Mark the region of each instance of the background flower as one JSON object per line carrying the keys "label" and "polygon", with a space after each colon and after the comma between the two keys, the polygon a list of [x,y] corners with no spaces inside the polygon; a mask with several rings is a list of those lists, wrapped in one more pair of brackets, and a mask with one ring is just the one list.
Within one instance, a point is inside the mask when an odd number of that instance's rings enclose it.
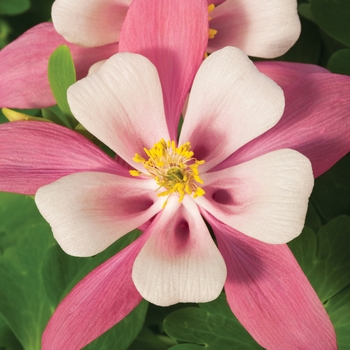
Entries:
{"label": "background flower", "polygon": [[[12,108],[28,108],[47,107],[55,104],[47,79],[47,61],[54,49],[60,45],[65,44],[71,48],[78,73],[78,79],[86,75],[88,67],[94,63],[109,57],[118,51],[118,43],[124,19],[132,0],[93,0],[83,1],[56,0],[53,5],[52,12],[53,23],[43,23],[31,29],[0,52],[3,69],[0,76],[2,83],[0,93],[0,106]],[[215,39],[209,41],[208,51],[212,52],[227,45],[237,46],[250,55],[270,58],[283,54],[293,45],[300,33],[300,24],[297,14],[295,0],[265,1],[260,10],[261,2],[254,0],[240,4],[239,1],[227,0],[212,11],[210,26],[219,30]],[[146,3],[136,19],[139,24],[142,16],[148,16],[158,11],[156,6],[166,6],[168,11],[175,13],[175,7],[186,6],[192,14],[192,27],[189,31],[187,23],[184,27],[185,18],[179,18],[176,27],[177,40],[167,40],[169,51],[177,50],[181,53],[181,46],[173,47],[175,43],[186,42],[192,36],[197,36],[195,31],[204,30],[208,40],[208,14],[207,9],[211,2],[195,0],[185,5],[179,1],[163,4]],[[201,21],[206,21],[206,27]],[[152,26],[152,20],[147,23]],[[141,28],[134,27],[135,31]]]}

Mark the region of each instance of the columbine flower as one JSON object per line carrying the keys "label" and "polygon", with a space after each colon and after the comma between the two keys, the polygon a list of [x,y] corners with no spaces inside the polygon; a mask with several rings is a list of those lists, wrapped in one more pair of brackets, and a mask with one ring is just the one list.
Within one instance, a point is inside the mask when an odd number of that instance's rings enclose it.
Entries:
{"label": "columbine flower", "polygon": [[[177,38],[174,43],[174,35],[165,41],[168,50],[183,56],[186,47],[196,43],[203,29],[207,40],[202,50],[211,52],[228,45],[237,46],[250,55],[269,58],[281,55],[293,45],[300,33],[300,24],[297,13],[297,2],[293,0],[271,0],[265,1],[255,0],[243,1],[227,0],[213,8],[212,1],[200,0],[183,1],[177,0],[170,1],[106,0],[56,0],[53,5],[52,13],[53,23],[43,23],[31,29],[1,51],[0,56],[2,64],[0,94],[0,107],[41,108],[54,105],[55,101],[49,87],[47,77],[47,61],[54,49],[62,44],[68,45],[72,51],[79,79],[86,75],[89,67],[95,62],[108,58],[118,51],[118,42],[123,31],[122,27],[128,8],[137,7],[138,16],[132,30],[144,31],[144,25],[153,26],[152,17],[156,16],[160,7],[165,6],[167,12],[175,15],[166,25],[177,30],[173,33]],[[163,32],[152,32],[153,40],[162,37]],[[210,39],[207,48],[209,19],[209,33]],[[208,7],[211,11],[208,18]],[[148,58],[147,49],[144,54]],[[181,7],[182,11],[177,10]]]}
{"label": "columbine flower", "polygon": [[[300,33],[300,23],[297,12],[297,2],[293,0],[269,0],[265,1],[253,0],[240,1],[234,0],[209,0],[203,1],[208,7],[210,24],[208,50],[212,52],[229,45],[236,46],[250,55],[259,57],[272,58],[284,54],[296,41]],[[72,3],[70,0],[56,0],[53,5],[52,12],[53,23],[57,31],[68,41],[86,47],[94,47],[118,42],[124,19],[132,0],[105,0],[101,1],[93,0],[77,0]],[[147,16],[147,11],[155,11],[149,4],[144,3],[144,15]],[[180,2],[173,6],[184,6]]]}
{"label": "columbine flower", "polygon": [[[120,156],[132,169],[126,169],[106,156],[87,140],[71,131],[51,123],[19,122],[1,125],[0,130],[4,144],[0,144],[1,189],[32,194],[40,184],[50,183],[37,191],[36,200],[39,209],[50,223],[57,240],[68,253],[83,256],[95,254],[129,231],[152,219],[144,233],[136,241],[92,272],[74,288],[57,309],[44,333],[43,348],[81,348],[122,319],[144,298],[159,305],[167,305],[180,301],[207,301],[216,297],[224,284],[229,305],[245,327],[262,346],[270,349],[293,348],[335,348],[334,332],[325,310],[286,245],[265,244],[286,242],[300,233],[312,184],[312,175],[308,160],[297,152],[279,147],[285,141],[312,153],[323,153],[323,159],[312,157],[315,169],[325,158],[329,164],[349,150],[349,144],[340,143],[335,155],[329,154],[329,143],[320,138],[327,123],[330,142],[335,145],[341,132],[324,112],[324,100],[305,100],[303,88],[309,88],[307,80],[286,90],[287,102],[293,94],[296,100],[294,125],[290,126],[288,112],[276,126],[264,132],[278,122],[284,106],[283,96],[279,87],[257,71],[251,62],[237,49],[227,48],[206,59],[196,76],[179,141],[171,140],[162,105],[162,92],[155,68],[142,56],[125,53],[114,56],[96,72],[72,86],[68,94],[71,107],[78,120]],[[324,95],[325,99],[335,96],[342,102],[333,113],[338,125],[350,127],[341,116],[348,106],[342,97],[350,87],[346,77],[336,78],[329,74],[316,74],[313,78],[317,86],[331,89]],[[201,215],[209,222],[217,239],[219,250],[215,246]],[[297,137],[308,126],[313,131],[295,145]],[[251,160],[242,162],[242,148]],[[265,143],[264,138],[268,133],[271,137]],[[13,144],[13,133],[19,136]],[[234,161],[236,166],[224,165]]]}

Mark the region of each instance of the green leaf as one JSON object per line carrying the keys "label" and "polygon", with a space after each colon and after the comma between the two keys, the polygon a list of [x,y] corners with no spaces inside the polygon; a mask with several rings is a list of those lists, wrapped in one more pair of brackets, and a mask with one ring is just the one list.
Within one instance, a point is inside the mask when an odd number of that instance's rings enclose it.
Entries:
{"label": "green leaf", "polygon": [[199,304],[199,308],[195,307],[186,307],[172,313],[164,320],[164,329],[168,335],[181,342],[185,342],[190,344],[182,344],[171,347],[171,349],[178,350],[203,349],[203,345],[207,350],[228,349],[262,349],[249,334],[235,317],[229,307],[224,294],[222,294],[213,302],[203,304]]}
{"label": "green leaf", "polygon": [[70,123],[73,128],[78,124],[74,117],[70,109],[67,99],[67,90],[70,86],[76,82],[76,74],[73,60],[69,48],[65,45],[61,45],[53,52],[49,59],[48,70],[48,77],[50,84],[51,89],[59,107],[64,115],[66,116]]}
{"label": "green leaf", "polygon": [[11,29],[7,22],[4,20],[0,19],[0,49],[1,49],[6,45],[7,45],[9,41],[8,37],[11,31]]}
{"label": "green leaf", "polygon": [[148,303],[146,301],[142,301],[131,313],[120,322],[113,327],[108,331],[84,348],[86,350],[109,350],[111,349],[126,350],[131,343],[136,337],[142,328],[147,310]]}
{"label": "green leaf", "polygon": [[315,180],[315,185],[311,197],[311,201],[318,212],[326,222],[340,215],[349,214],[350,212],[350,188],[349,184],[350,174],[350,156],[347,155],[334,165],[331,169]]}
{"label": "green leaf", "polygon": [[127,350],[167,350],[172,345],[177,344],[174,340],[166,336],[163,336],[154,332],[150,328],[145,327],[140,332],[135,340]]}
{"label": "green leaf", "polygon": [[23,348],[11,330],[7,325],[6,323],[0,315],[0,349],[3,350],[23,350]]}
{"label": "green leaf", "polygon": [[26,350],[40,350],[41,336],[42,332],[52,312],[53,307],[46,295],[41,273],[41,268],[46,250],[55,243],[49,226],[40,215],[32,199],[17,195],[0,193],[1,213],[1,231],[3,235],[2,247],[3,251],[0,261],[0,311],[12,331]]}
{"label": "green leaf", "polygon": [[[44,108],[46,109],[41,109],[41,111],[43,118],[50,120],[56,124],[64,126],[67,126],[67,124],[58,116],[50,109],[48,108]],[[64,119],[66,119],[65,117]]]}
{"label": "green leaf", "polygon": [[318,24],[321,29],[329,35],[345,45],[350,46],[350,2],[342,0],[311,0],[311,12],[315,22]]}
{"label": "green leaf", "polygon": [[310,3],[301,3],[300,5],[299,3],[298,10],[299,14],[308,20],[312,22],[314,21],[313,18],[311,11]]}
{"label": "green leaf", "polygon": [[[173,312],[182,308],[183,306],[182,304],[178,304],[172,305],[168,307],[162,307],[151,304],[149,304],[148,312],[147,313],[145,322],[144,327],[130,347],[129,346],[128,350],[166,350],[170,347],[178,343],[172,338],[165,334],[163,323],[166,316]],[[187,303],[186,306],[196,306],[196,304]]]}
{"label": "green leaf", "polygon": [[29,0],[0,0],[0,14],[9,15],[14,15],[19,14],[26,11],[30,8],[30,4],[31,5]]}
{"label": "green leaf", "polygon": [[350,75],[350,49],[344,49],[336,52],[331,56],[328,62],[327,67],[331,72],[336,73]]}
{"label": "green leaf", "polygon": [[305,221],[305,225],[316,231],[318,231],[322,226],[322,220],[314,205],[310,200],[309,202],[308,209]]}
{"label": "green leaf", "polygon": [[331,221],[320,229],[316,235],[310,228],[305,228],[300,236],[288,244],[303,270],[307,276],[322,302],[326,302],[350,284],[350,217],[346,216],[340,216]]}

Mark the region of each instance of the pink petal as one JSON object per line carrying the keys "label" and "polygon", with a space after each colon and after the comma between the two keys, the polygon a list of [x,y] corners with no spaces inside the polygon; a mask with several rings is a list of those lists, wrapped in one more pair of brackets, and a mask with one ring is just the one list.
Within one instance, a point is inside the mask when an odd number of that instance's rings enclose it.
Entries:
{"label": "pink petal", "polygon": [[209,24],[210,28],[217,30],[215,37],[208,42],[208,52],[212,52],[227,46],[234,46],[239,48],[249,55],[258,57],[271,58],[279,56],[283,54],[295,43],[299,36],[301,28],[297,10],[297,1],[293,0],[246,0],[242,1],[236,0],[227,0],[215,8],[210,14],[211,20]]}
{"label": "pink petal", "polygon": [[226,1],[224,0],[207,0],[208,6],[212,4],[217,5],[222,3]]}
{"label": "pink petal", "polygon": [[146,234],[142,236],[119,253],[98,267],[89,274],[78,284],[73,289],[70,293],[59,305],[49,322],[43,335],[42,342],[42,350],[71,349],[81,349],[124,318],[139,304],[142,299],[134,286],[131,277],[132,266],[135,258],[147,238]]}
{"label": "pink petal", "polygon": [[103,173],[80,173],[69,175],[39,189],[36,194],[35,199],[38,209],[51,226],[55,238],[65,252],[70,255],[83,257],[96,255],[127,233],[146,222],[162,209],[164,199],[159,199],[155,192],[157,186],[153,179],[144,180]]}
{"label": "pink petal", "polygon": [[309,64],[291,62],[271,61],[258,61],[254,63],[259,70],[259,71],[263,73],[276,82],[280,87],[284,88],[300,79],[309,74],[316,73],[328,73],[330,72],[326,69],[317,65]]}
{"label": "pink petal", "polygon": [[95,73],[76,83],[68,89],[68,99],[72,112],[84,127],[101,140],[127,162],[140,170],[144,170],[142,165],[132,160],[136,153],[144,155],[143,147],[150,149],[154,144],[162,139],[168,140],[169,136],[165,120],[161,88],[156,69],[149,60],[140,55],[128,53],[120,53],[111,58]]}
{"label": "pink petal", "polygon": [[0,57],[2,66],[0,76],[0,107],[17,108],[42,108],[54,105],[56,104],[50,88],[47,76],[47,72],[48,60],[53,51],[59,46],[64,44],[68,46],[72,52],[73,58],[76,65],[77,74],[77,78],[80,79],[87,74],[89,68],[93,63],[106,58],[117,52],[118,48],[117,44],[109,45],[103,47],[91,49],[81,48],[66,41],[57,33],[51,23],[42,23],[30,29],[16,40],[1,50]]}
{"label": "pink petal", "polygon": [[195,74],[202,60],[207,45],[208,35],[208,17],[207,2],[203,0],[193,0],[189,1],[177,0],[133,0],[123,26],[120,39],[120,51],[125,51],[139,53],[150,59],[157,68],[163,90],[165,109],[171,140],[177,140],[177,128],[184,101],[189,90]]}
{"label": "pink petal", "polygon": [[185,118],[180,137],[179,144],[190,141],[196,158],[205,162],[200,168],[203,173],[222,161],[243,145],[270,128],[277,123],[283,113],[284,105],[283,93],[280,87],[264,75],[260,73],[244,53],[237,48],[227,47],[211,55],[204,61],[197,74],[192,88]]}
{"label": "pink petal", "polygon": [[283,117],[275,127],[243,147],[216,168],[222,169],[251,159],[280,148],[290,148],[298,151],[310,159],[313,167],[314,177],[318,177],[327,170],[346,154],[350,151],[350,120],[349,116],[350,106],[350,77],[328,73],[309,75],[285,88],[286,107]]}
{"label": "pink petal", "polygon": [[69,174],[86,171],[93,171],[124,175],[128,174],[127,170],[105,154],[95,145],[79,134],[66,128],[50,123],[30,121],[6,123],[0,125],[1,140],[0,145],[0,191],[13,192],[32,195],[41,187]]}
{"label": "pink petal", "polygon": [[73,0],[57,0],[53,3],[52,12],[52,19],[57,32],[61,34],[67,41],[83,46],[88,47],[100,46],[116,42],[118,41],[121,28],[123,22],[131,0]]}
{"label": "pink petal", "polygon": [[205,196],[197,197],[195,202],[219,220],[245,234],[263,242],[275,244],[286,243],[300,234],[304,225],[308,202],[314,183],[311,165],[308,159],[298,152],[287,149],[283,149],[262,156],[236,166],[219,171],[201,175],[204,184]]}
{"label": "pink petal", "polygon": [[180,302],[207,302],[217,298],[223,287],[226,277],[226,269],[223,259],[216,247],[204,222],[200,215],[197,207],[191,198],[186,197],[181,205],[176,197],[171,197],[163,211],[151,225],[147,231],[152,233],[137,257],[134,264],[132,275],[136,288],[145,299],[157,305],[166,306]]}
{"label": "pink petal", "polygon": [[225,288],[227,299],[231,309],[237,318],[260,345],[268,350],[292,350],[296,349],[319,350],[333,350],[337,349],[335,334],[332,324],[322,304],[289,249],[286,245],[271,245],[260,242],[246,236],[235,230],[224,225],[211,216],[205,216],[211,225],[217,237],[219,248],[226,262],[228,273]]}

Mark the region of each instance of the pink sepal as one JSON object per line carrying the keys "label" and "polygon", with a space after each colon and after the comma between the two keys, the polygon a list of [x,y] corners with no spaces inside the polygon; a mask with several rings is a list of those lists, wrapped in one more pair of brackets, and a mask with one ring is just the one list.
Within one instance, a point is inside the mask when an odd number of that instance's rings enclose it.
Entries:
{"label": "pink sepal", "polygon": [[0,145],[0,191],[11,192],[33,195],[41,187],[69,174],[86,171],[96,171],[129,176],[128,171],[108,156],[94,144],[76,132],[52,123],[29,121],[6,123],[0,125],[1,140]]}
{"label": "pink sepal", "polygon": [[335,333],[333,326],[321,302],[305,276],[287,245],[272,245],[257,241],[221,223],[206,213],[206,218],[212,227],[217,238],[219,249],[226,263],[228,274],[225,286],[225,291],[230,308],[242,324],[259,344],[268,350],[278,350],[282,349],[291,350],[297,349],[320,350],[333,350],[337,349]]}
{"label": "pink sepal", "polygon": [[70,293],[59,305],[49,322],[44,332],[42,340],[42,350],[55,350],[59,349],[72,350],[82,349],[86,345],[98,337],[124,318],[141,302],[142,298],[136,289],[132,281],[131,276],[132,267],[136,256],[148,237],[143,235],[119,253],[105,262],[90,273],[80,282],[76,285]]}
{"label": "pink sepal", "polygon": [[0,58],[2,67],[0,74],[0,107],[17,108],[44,108],[56,104],[49,85],[47,69],[48,67],[48,60],[53,51],[60,45],[67,45],[71,50],[77,73],[77,80],[87,75],[88,70],[93,63],[106,59],[118,51],[118,43],[95,48],[83,48],[67,42],[62,36],[57,33],[51,23],[41,23],[26,32],[10,44],[0,51]]}
{"label": "pink sepal", "polygon": [[184,102],[196,72],[203,59],[208,39],[208,18],[207,1],[201,0],[184,1],[180,0],[150,0],[146,1],[140,0],[133,0],[127,13],[121,32],[119,44],[120,51],[139,53],[148,58],[157,68],[163,90],[165,110],[170,136],[174,141],[177,137],[177,126]]}
{"label": "pink sepal", "polygon": [[292,62],[272,61],[258,61],[254,63],[259,70],[259,71],[263,73],[276,82],[280,87],[284,88],[300,79],[309,74],[316,73],[331,73],[326,69],[317,65],[309,64]]}

